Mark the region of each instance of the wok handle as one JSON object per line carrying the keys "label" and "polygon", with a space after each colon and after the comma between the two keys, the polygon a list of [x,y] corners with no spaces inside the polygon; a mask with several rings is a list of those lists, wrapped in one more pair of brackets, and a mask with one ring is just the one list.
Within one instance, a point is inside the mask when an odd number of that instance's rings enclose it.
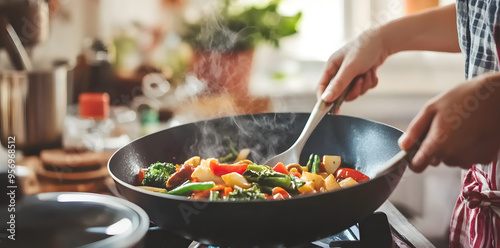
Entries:
{"label": "wok handle", "polygon": [[411,167],[411,161],[417,152],[423,140],[426,136],[427,133],[424,133],[410,148],[406,150],[402,150],[399,152],[394,156],[379,167],[378,171],[375,176],[376,177],[385,174],[395,166],[405,167],[408,163]]}
{"label": "wok handle", "polygon": [[424,132],[415,142],[410,148],[406,150],[406,154],[405,158],[410,165],[412,160],[416,154],[420,147],[427,134],[427,132]]}

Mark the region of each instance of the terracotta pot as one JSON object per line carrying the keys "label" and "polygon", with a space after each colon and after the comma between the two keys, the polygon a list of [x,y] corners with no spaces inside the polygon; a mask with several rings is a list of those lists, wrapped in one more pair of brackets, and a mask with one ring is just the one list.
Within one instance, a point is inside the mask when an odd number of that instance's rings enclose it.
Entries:
{"label": "terracotta pot", "polygon": [[406,14],[410,14],[424,10],[430,8],[439,6],[439,0],[406,0]]}
{"label": "terracotta pot", "polygon": [[207,94],[222,94],[226,93],[231,94],[248,95],[254,52],[254,50],[246,50],[242,51],[221,52],[213,51],[197,51],[194,53],[192,66],[195,74],[199,79],[207,83]]}

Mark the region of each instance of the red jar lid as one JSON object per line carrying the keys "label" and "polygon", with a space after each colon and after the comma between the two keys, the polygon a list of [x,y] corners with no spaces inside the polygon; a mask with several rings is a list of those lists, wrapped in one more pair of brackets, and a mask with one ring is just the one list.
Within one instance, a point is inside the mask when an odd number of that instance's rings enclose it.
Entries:
{"label": "red jar lid", "polygon": [[81,118],[100,120],[108,118],[109,114],[110,102],[110,97],[108,93],[83,93],[79,95],[79,113]]}

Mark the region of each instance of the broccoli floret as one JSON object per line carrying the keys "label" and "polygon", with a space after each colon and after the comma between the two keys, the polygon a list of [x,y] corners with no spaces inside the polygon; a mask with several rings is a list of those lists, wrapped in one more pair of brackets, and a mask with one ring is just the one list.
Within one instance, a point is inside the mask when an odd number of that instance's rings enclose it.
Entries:
{"label": "broccoli floret", "polygon": [[261,199],[265,199],[265,194],[260,192],[260,188],[255,183],[253,186],[247,189],[242,189],[241,187],[235,186],[233,191],[229,193],[229,194],[225,199],[225,200],[230,201],[241,201],[250,200]]}
{"label": "broccoli floret", "polygon": [[144,176],[142,183],[143,186],[150,186],[155,187],[164,188],[166,187],[166,183],[172,174],[176,172],[176,166],[171,163],[167,163],[157,162],[155,163],[150,165]]}

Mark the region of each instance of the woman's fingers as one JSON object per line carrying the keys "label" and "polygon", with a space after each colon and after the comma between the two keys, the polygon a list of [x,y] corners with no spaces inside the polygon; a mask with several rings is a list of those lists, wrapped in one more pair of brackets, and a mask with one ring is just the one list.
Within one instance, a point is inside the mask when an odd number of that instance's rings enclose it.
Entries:
{"label": "woman's fingers", "polygon": [[327,66],[322,76],[318,85],[316,94],[318,99],[321,98],[322,94],[324,93],[328,86],[331,82],[333,78],[337,73],[340,67],[339,63],[336,62],[335,57],[334,59],[335,54],[334,54],[327,63]]}
{"label": "woman's fingers", "polygon": [[438,166],[441,162],[441,160],[439,158],[435,157],[433,157],[430,162],[430,165],[434,166]]}
{"label": "woman's fingers", "polygon": [[343,61],[342,65],[341,65],[336,74],[329,84],[326,88],[324,92],[321,96],[321,99],[326,102],[331,102],[338,98],[352,80],[359,74],[357,71],[359,68],[350,64],[349,62]]}
{"label": "woman's fingers", "polygon": [[361,93],[363,86],[365,83],[365,76],[361,76],[363,77],[357,77],[359,78],[355,79],[354,85],[351,89],[351,90],[348,94],[345,100],[347,101],[351,101],[357,98]]}
{"label": "woman's fingers", "polygon": [[375,73],[376,68],[383,62],[388,55],[385,48],[381,33],[373,30],[368,30],[356,39],[347,44],[332,55],[327,63],[327,67],[320,80],[316,93],[324,102],[331,102],[338,98],[350,83],[357,77],[365,77],[361,80],[355,80],[357,81],[351,94],[345,100],[352,100],[365,93],[376,85],[378,80]]}
{"label": "woman's fingers", "polygon": [[365,79],[361,88],[360,95],[364,95],[368,90],[375,87],[378,83],[378,79],[376,75],[376,70],[375,68],[371,68],[367,73],[366,72],[364,77]]}

